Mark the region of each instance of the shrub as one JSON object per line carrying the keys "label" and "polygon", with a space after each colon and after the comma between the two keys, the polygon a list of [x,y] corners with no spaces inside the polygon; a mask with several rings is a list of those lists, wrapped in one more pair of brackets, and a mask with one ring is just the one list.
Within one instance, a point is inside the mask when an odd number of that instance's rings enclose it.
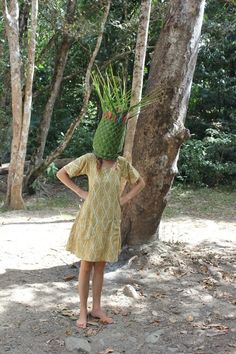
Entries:
{"label": "shrub", "polygon": [[184,183],[188,183],[197,186],[216,186],[222,184],[232,184],[236,176],[236,134],[221,132],[215,129],[207,129],[205,138],[203,140],[191,139],[184,144],[181,149],[179,163],[179,175],[177,176],[177,180]]}

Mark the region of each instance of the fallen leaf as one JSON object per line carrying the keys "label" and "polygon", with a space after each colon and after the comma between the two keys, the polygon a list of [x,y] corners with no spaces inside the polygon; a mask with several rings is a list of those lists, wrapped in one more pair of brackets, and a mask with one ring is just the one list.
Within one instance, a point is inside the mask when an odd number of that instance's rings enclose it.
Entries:
{"label": "fallen leaf", "polygon": [[214,328],[221,331],[228,331],[229,329],[229,327],[221,324],[210,324],[209,323],[208,328]]}
{"label": "fallen leaf", "polygon": [[151,321],[150,324],[159,325],[160,324],[160,320],[156,319],[155,319]]}
{"label": "fallen leaf", "polygon": [[68,317],[73,320],[77,320],[77,318],[72,310],[70,310],[66,308],[61,308],[60,310],[60,308],[56,311],[60,314],[64,316]]}
{"label": "fallen leaf", "polygon": [[205,289],[206,288],[214,288],[216,286],[217,282],[210,278],[205,279],[203,281]]}
{"label": "fallen leaf", "polygon": [[96,329],[89,328],[86,332],[85,336],[93,336],[97,334],[98,332],[98,330]]}
{"label": "fallen leaf", "polygon": [[52,342],[59,344],[59,346],[64,346],[64,340],[62,340],[58,338],[51,338],[53,339],[48,339],[50,340],[46,341],[46,344],[50,345]]}
{"label": "fallen leaf", "polygon": [[72,334],[72,333],[71,329],[68,329],[64,332],[66,336],[71,336]]}
{"label": "fallen leaf", "polygon": [[204,330],[209,329],[217,330],[218,332],[222,331],[220,332],[225,332],[225,333],[229,331],[230,328],[227,326],[223,325],[219,323],[211,323],[209,324],[202,323],[198,324],[195,324],[192,326],[197,327],[198,327]]}
{"label": "fallen leaf", "polygon": [[88,321],[87,324],[94,326],[99,327],[99,324],[97,320],[97,322],[95,321]]}
{"label": "fallen leaf", "polygon": [[188,315],[186,318],[186,319],[188,322],[192,322],[194,319],[192,315]]}
{"label": "fallen leaf", "polygon": [[236,341],[232,343],[228,343],[228,346],[232,347],[236,347]]}
{"label": "fallen leaf", "polygon": [[152,298],[164,298],[166,295],[167,294],[162,292],[158,292],[156,293],[151,295]]}
{"label": "fallen leaf", "polygon": [[204,273],[208,273],[208,271],[209,271],[207,266],[206,265],[202,265],[201,267],[200,265],[200,271]]}
{"label": "fallen leaf", "polygon": [[107,354],[115,352],[114,351],[112,348],[108,348],[103,351],[98,353],[101,354]]}
{"label": "fallen leaf", "polygon": [[69,275],[65,277],[64,276],[64,281],[78,280],[77,279],[77,275]]}

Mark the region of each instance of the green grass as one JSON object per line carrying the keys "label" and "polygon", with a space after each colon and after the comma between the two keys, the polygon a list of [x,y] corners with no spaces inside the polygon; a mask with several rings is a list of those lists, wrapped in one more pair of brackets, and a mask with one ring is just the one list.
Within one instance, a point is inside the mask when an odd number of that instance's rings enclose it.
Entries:
{"label": "green grass", "polygon": [[28,198],[26,202],[27,209],[30,210],[54,209],[58,208],[63,209],[71,209],[78,208],[78,207],[80,203],[79,198],[75,197],[77,196],[72,196],[70,192],[66,192],[56,195],[48,197],[38,197]]}
{"label": "green grass", "polygon": [[[223,188],[214,188],[216,189],[205,188],[193,189],[177,185],[172,189],[168,205],[164,211],[163,218],[167,219],[187,216],[195,218],[206,218],[214,220],[227,220],[229,221],[236,220],[236,191]],[[27,208],[29,210],[47,210],[54,209],[79,210],[80,200],[74,193],[63,187],[58,183],[48,188],[51,192],[49,197],[37,195],[28,197],[25,199]]]}
{"label": "green grass", "polygon": [[236,191],[220,188],[222,189],[202,188],[196,189],[184,188],[180,186],[172,188],[171,194],[168,205],[164,212],[164,218],[171,218],[185,216],[191,216],[197,218],[205,218],[225,220],[236,219]]}

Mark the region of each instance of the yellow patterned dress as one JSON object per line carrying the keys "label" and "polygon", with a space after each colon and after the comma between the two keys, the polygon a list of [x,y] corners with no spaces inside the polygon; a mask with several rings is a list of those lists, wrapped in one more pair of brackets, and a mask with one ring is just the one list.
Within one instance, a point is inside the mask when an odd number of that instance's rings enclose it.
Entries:
{"label": "yellow patterned dress", "polygon": [[99,170],[97,169],[96,156],[92,153],[88,153],[75,160],[64,167],[70,177],[82,175],[87,175],[89,182],[89,191],[88,196],[84,202],[82,207],[77,215],[73,225],[71,231],[66,247],[66,249],[80,258],[80,259],[93,262],[97,261],[116,262],[121,250],[121,242],[120,227],[121,219],[120,196],[122,180],[127,180],[130,184],[134,184],[138,180],[140,176],[137,170],[123,157],[118,157],[116,164],[111,168],[103,167]]}

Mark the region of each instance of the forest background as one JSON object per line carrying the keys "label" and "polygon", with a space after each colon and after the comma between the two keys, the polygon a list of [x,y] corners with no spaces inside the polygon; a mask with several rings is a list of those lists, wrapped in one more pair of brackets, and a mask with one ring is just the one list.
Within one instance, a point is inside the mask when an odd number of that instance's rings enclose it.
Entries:
{"label": "forest background", "polygon": [[[236,153],[235,76],[236,38],[235,1],[208,0],[206,6],[200,46],[185,126],[190,129],[191,138],[184,143],[181,149],[178,165],[179,171],[174,183],[213,187],[221,185],[235,187],[236,167]],[[57,96],[44,152],[45,157],[60,144],[68,127],[77,115],[81,108],[84,88],[83,81],[88,61],[97,36],[102,15],[100,2],[87,0],[79,2],[74,14],[75,18],[70,27],[70,46],[60,89]],[[45,1],[39,8],[35,74],[33,88],[33,104],[26,160],[30,160],[37,142],[37,135],[55,75],[55,70],[63,42],[63,29],[67,9],[65,1]],[[139,21],[140,1],[113,0],[101,47],[95,63],[103,69],[111,63],[115,68],[124,67],[128,87],[131,87],[136,36]],[[4,23],[2,20],[0,26],[0,157],[1,163],[9,163],[12,125],[9,52]],[[61,157],[74,158],[92,150],[92,139],[102,113],[96,94],[92,91],[86,116],[76,129],[73,137]],[[144,80],[144,91],[156,39],[163,25],[167,6],[167,1],[153,1],[150,21]],[[29,1],[19,1],[21,22],[20,33],[22,56],[26,62],[27,34],[27,11],[29,12]],[[56,168],[53,162],[45,173],[49,176],[55,175]],[[1,8],[1,20],[3,16]]]}

